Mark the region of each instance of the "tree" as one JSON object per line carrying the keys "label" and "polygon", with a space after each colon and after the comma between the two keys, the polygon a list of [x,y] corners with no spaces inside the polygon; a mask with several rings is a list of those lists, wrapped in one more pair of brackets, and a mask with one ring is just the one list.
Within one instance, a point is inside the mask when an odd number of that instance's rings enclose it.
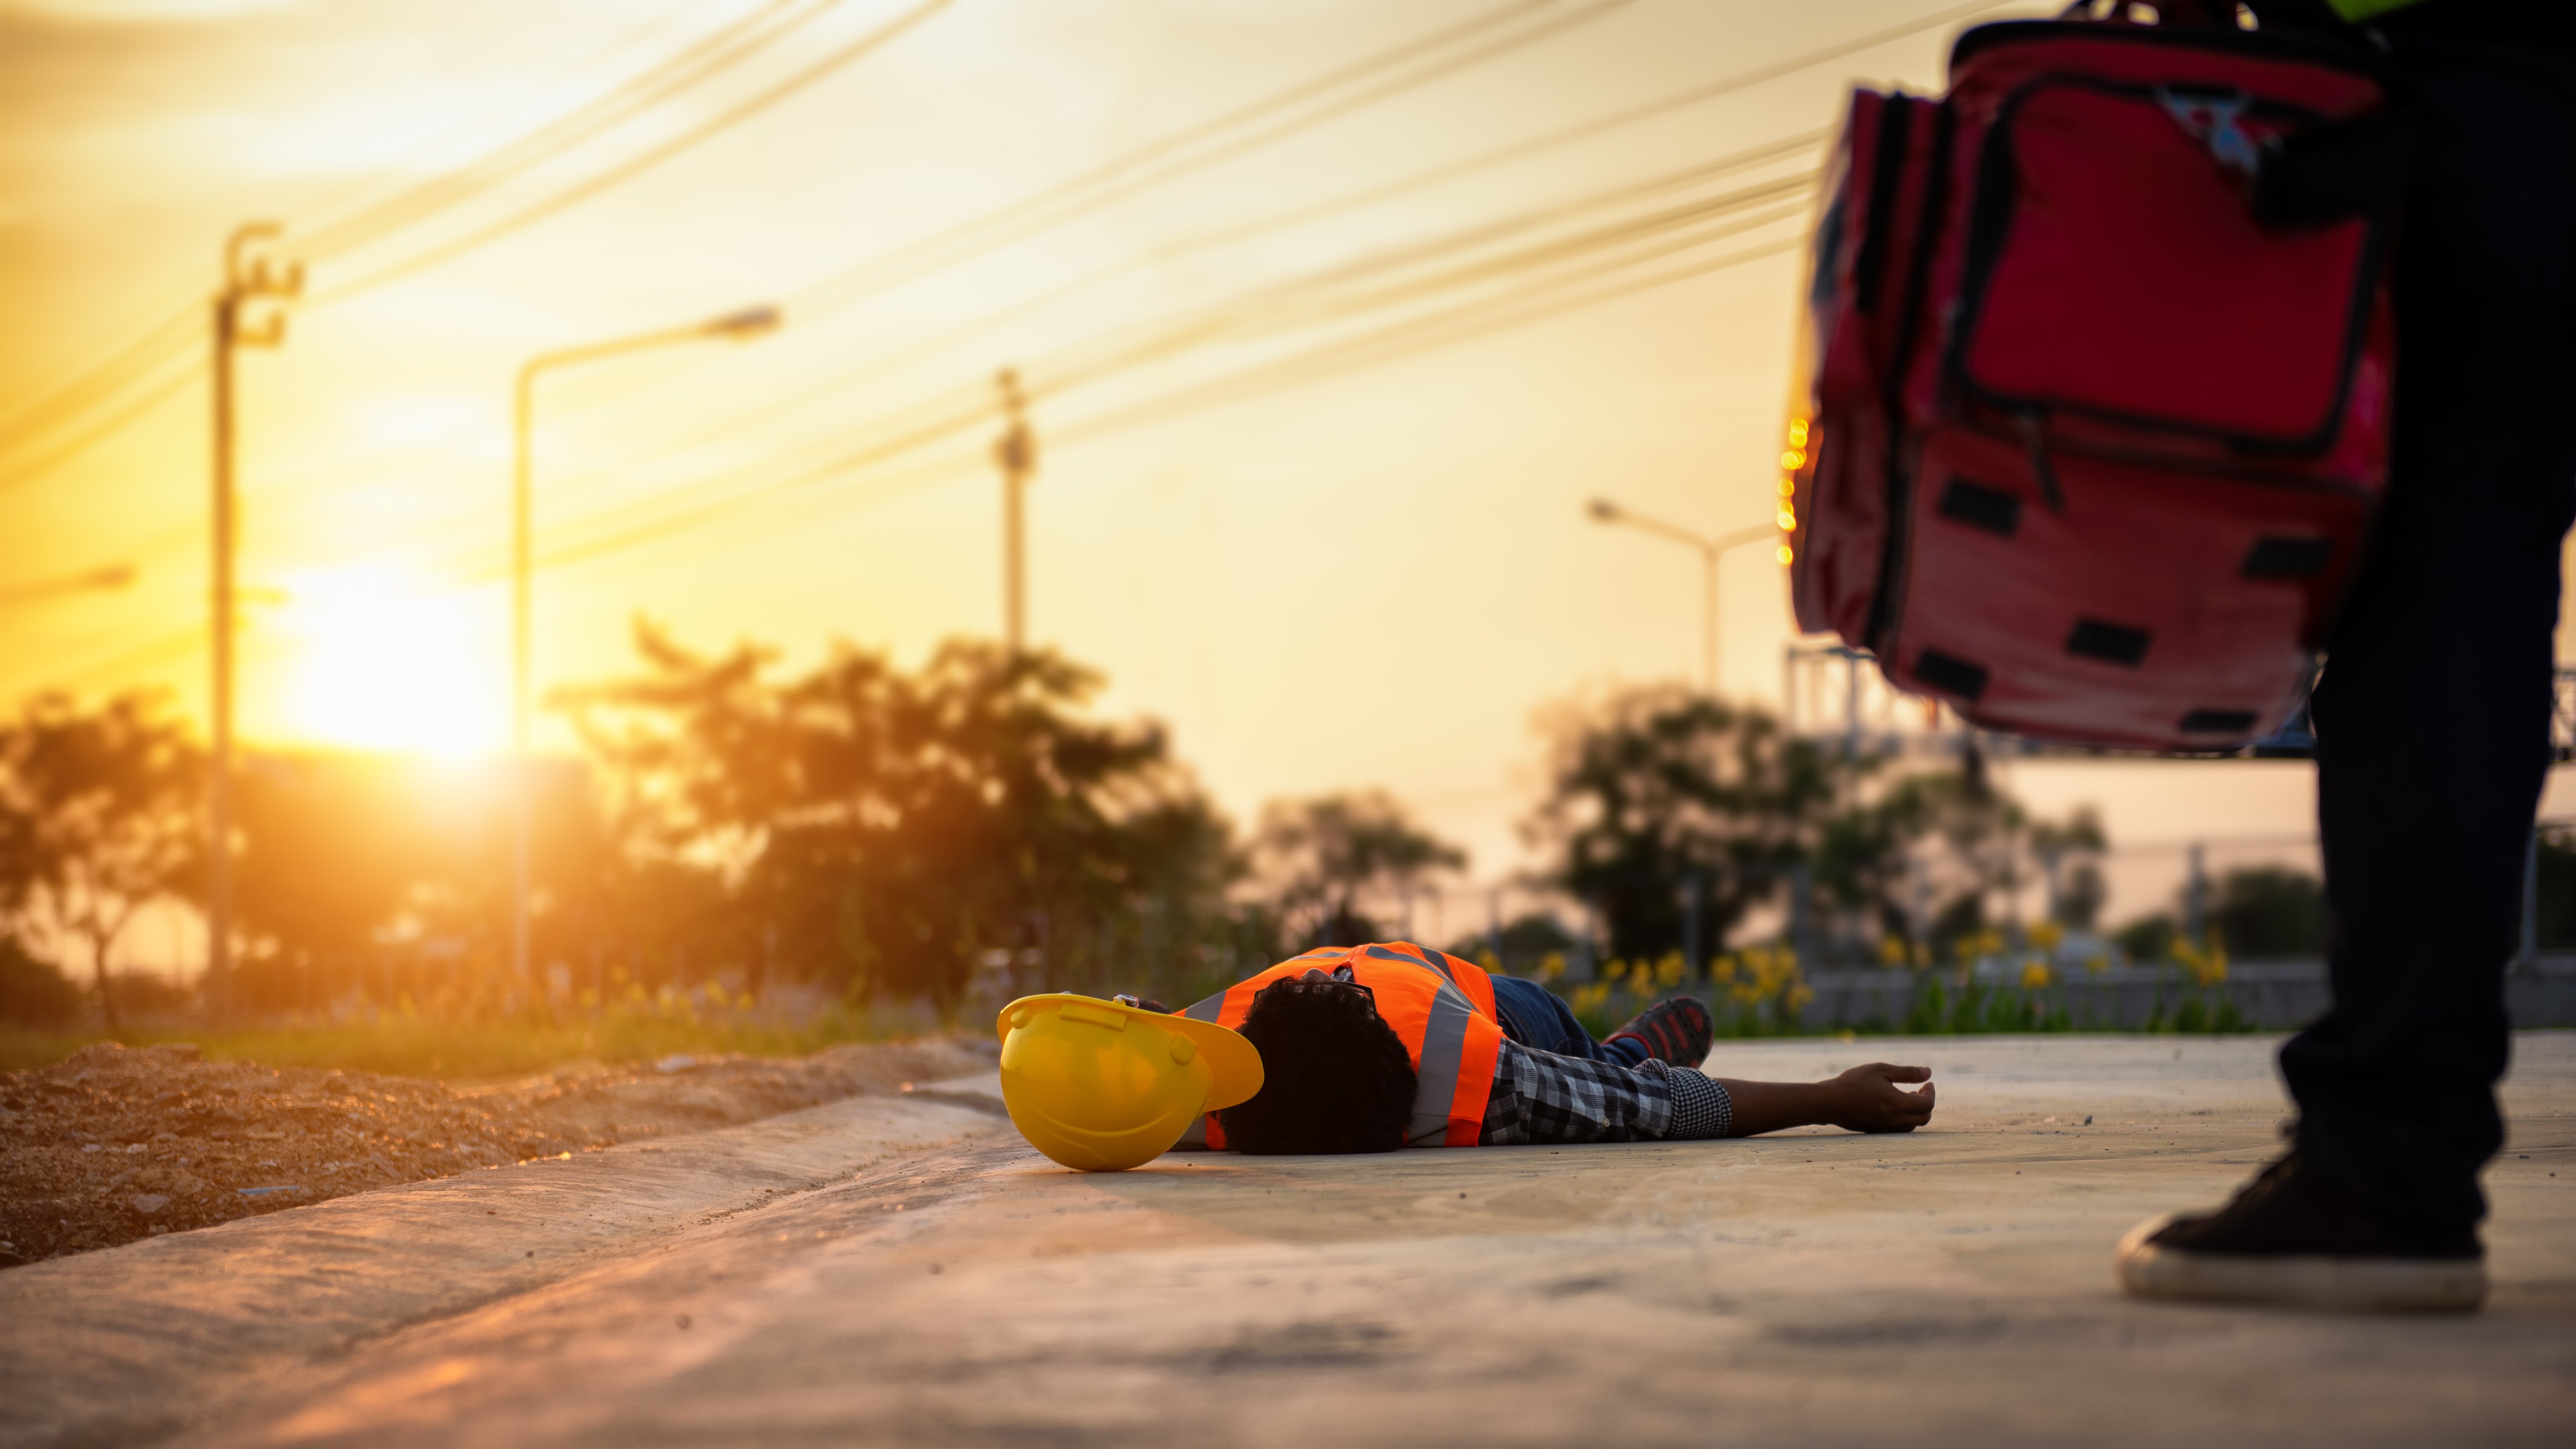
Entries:
{"label": "tree", "polygon": [[1483,932],[1462,936],[1447,948],[1450,954],[1471,960],[1482,960],[1491,952],[1505,973],[1526,976],[1540,969],[1549,956],[1565,956],[1578,942],[1551,914],[1531,911],[1501,926],[1498,939]]}
{"label": "tree", "polygon": [[1153,971],[1177,961],[1237,870],[1226,825],[1171,756],[1166,735],[1153,723],[1103,724],[1077,714],[1100,687],[1098,674],[1044,651],[1013,654],[996,644],[950,641],[915,674],[845,645],[808,676],[773,685],[768,652],[747,645],[719,658],[701,658],[639,623],[643,675],[564,696],[617,783],[616,809],[636,868],[695,868],[721,882],[721,909],[702,925],[726,951],[766,955],[771,943],[865,996],[883,990],[927,993],[944,1011],[960,1000],[983,953],[1042,950],[1052,976],[1072,962]]}
{"label": "tree", "polygon": [[0,1023],[44,1029],[60,1028],[72,1019],[78,1008],[78,993],[57,967],[30,954],[14,935],[0,934]]}
{"label": "tree", "polygon": [[1254,844],[1282,918],[1306,922],[1311,936],[1326,944],[1353,945],[1380,938],[1382,931],[1359,910],[1363,896],[1409,895],[1434,873],[1463,869],[1467,854],[1414,824],[1399,804],[1381,790],[1271,803],[1265,807]]}
{"label": "tree", "polygon": [[2256,866],[2231,869],[2221,879],[2209,912],[2209,926],[2233,957],[2248,958],[2322,955],[2326,947],[2327,921],[2322,885],[2314,873],[2283,866]]}
{"label": "tree", "polygon": [[423,827],[419,766],[388,757],[318,752],[249,756],[241,767],[235,820],[242,839],[234,877],[236,919],[246,947],[236,961],[232,1000],[244,1009],[298,1004],[299,986],[334,967],[350,968],[375,951],[377,934],[394,921],[415,885],[434,871]]}
{"label": "tree", "polygon": [[2576,832],[2564,826],[2543,826],[2538,844],[2536,906],[2537,944],[2544,949],[2565,950],[2576,946]]}
{"label": "tree", "polygon": [[2026,881],[2048,878],[2059,919],[2089,922],[2104,894],[2096,862],[2106,845],[2098,820],[2087,808],[2058,823],[2035,822],[1977,766],[1956,770],[1900,770],[1889,757],[1845,754],[1838,741],[1794,738],[1763,712],[1664,686],[1626,691],[1588,709],[1566,711],[1553,723],[1549,793],[1526,833],[1556,850],[1553,881],[1604,912],[1616,957],[1654,960],[1682,944],[1689,883],[1701,885],[1703,941],[1713,949],[1758,906],[1779,906],[1793,919],[1808,911],[1815,944],[1856,957],[1873,956],[1883,938],[1925,936],[1936,951],[1988,929],[1995,897],[2010,905]]}
{"label": "tree", "polygon": [[[1547,795],[1524,829],[1529,837],[1554,849],[1553,882],[1605,914],[1613,956],[1652,960],[1678,947],[1683,933],[1682,890],[1693,877],[1703,882],[1705,940],[1717,943],[1756,905],[1776,896],[1795,868],[1813,862],[1852,775],[1868,766],[1784,732],[1771,715],[1670,686],[1629,689],[1591,708],[1563,711],[1551,725]],[[1849,829],[1852,874],[1861,875],[1862,858],[1882,853],[1857,823]]]}
{"label": "tree", "polygon": [[2035,821],[2028,832],[2028,848],[2040,867],[2047,883],[2049,917],[2060,925],[2079,930],[2093,930],[2108,891],[2098,863],[2109,845],[2097,812],[2090,806],[2078,806],[2064,822]]}
{"label": "tree", "polygon": [[156,900],[184,892],[200,864],[199,794],[204,784],[204,757],[159,695],[129,694],[86,714],[61,695],[45,695],[27,704],[17,722],[0,729],[0,817],[7,818],[5,850],[0,852],[9,879],[0,899],[39,940],[77,939],[87,947],[103,1016],[111,1030],[120,1023],[108,972],[116,942],[138,913]]}

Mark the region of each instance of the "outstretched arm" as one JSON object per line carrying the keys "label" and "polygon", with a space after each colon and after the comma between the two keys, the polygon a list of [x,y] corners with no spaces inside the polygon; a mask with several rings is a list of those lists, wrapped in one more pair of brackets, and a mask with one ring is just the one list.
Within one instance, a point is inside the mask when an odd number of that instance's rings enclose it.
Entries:
{"label": "outstretched arm", "polygon": [[[1929,1068],[1872,1063],[1852,1068],[1829,1080],[1815,1083],[1777,1083],[1715,1078],[1725,1090],[1734,1108],[1730,1136],[1749,1136],[1797,1126],[1832,1125],[1863,1133],[1909,1132],[1928,1121],[1934,1107],[1935,1095]],[[1901,1082],[1925,1083],[1919,1090],[1907,1090],[1896,1085]]]}

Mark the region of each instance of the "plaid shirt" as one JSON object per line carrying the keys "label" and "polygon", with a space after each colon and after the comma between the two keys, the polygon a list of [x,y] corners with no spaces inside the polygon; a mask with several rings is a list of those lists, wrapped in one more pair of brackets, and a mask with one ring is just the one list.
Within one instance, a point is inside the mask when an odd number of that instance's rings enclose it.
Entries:
{"label": "plaid shirt", "polygon": [[1573,1144],[1646,1140],[1693,1140],[1730,1135],[1732,1105],[1723,1087],[1696,1070],[1649,1059],[1636,1068],[1537,1051],[1507,1039],[1502,1042],[1479,1142],[1483,1145]]}

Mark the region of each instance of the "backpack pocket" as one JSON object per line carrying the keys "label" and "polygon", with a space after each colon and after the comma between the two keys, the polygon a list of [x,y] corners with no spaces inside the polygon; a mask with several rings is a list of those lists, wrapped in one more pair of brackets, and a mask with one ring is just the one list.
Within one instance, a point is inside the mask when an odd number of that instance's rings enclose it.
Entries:
{"label": "backpack pocket", "polygon": [[1951,336],[1948,374],[1968,402],[2033,421],[2059,415],[2152,451],[2159,435],[2180,451],[2204,453],[2213,443],[2240,454],[2298,457],[2323,453],[2336,439],[2371,316],[2386,225],[2385,208],[2298,226],[2262,224],[2253,203],[2266,162],[2284,152],[2284,143],[2328,124],[2317,113],[2222,86],[2140,85],[2058,74],[2027,82],[2005,100],[1978,156],[1960,311]]}

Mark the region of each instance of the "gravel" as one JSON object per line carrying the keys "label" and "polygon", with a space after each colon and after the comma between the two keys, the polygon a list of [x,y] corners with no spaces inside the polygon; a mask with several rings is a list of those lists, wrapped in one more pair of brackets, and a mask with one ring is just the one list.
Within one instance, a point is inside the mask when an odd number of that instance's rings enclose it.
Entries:
{"label": "gravel", "polygon": [[207,1062],[192,1045],[93,1045],[47,1068],[0,1074],[0,1268],[204,1226],[376,1188],[650,1138],[727,1126],[854,1095],[911,1091],[914,1083],[990,1070],[998,1050],[992,1041],[948,1039],[838,1047],[803,1058],[673,1057],[639,1069],[587,1067],[476,1089],[373,1073]]}

